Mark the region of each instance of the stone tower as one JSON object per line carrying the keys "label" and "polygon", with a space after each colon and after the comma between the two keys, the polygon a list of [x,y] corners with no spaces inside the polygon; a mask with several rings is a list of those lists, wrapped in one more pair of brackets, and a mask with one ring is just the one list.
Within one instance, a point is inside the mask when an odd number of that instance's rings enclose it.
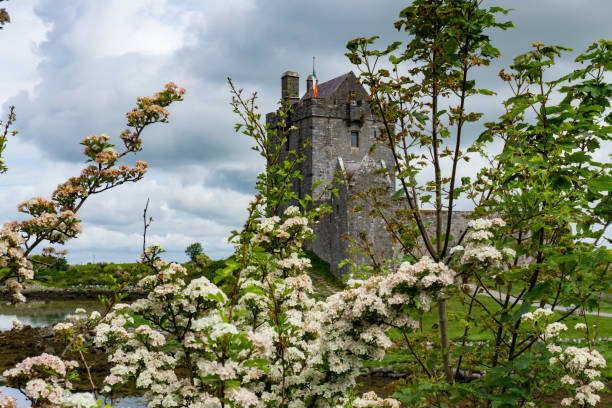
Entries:
{"label": "stone tower", "polygon": [[[364,231],[376,244],[378,253],[388,258],[394,254],[390,238],[381,219],[367,216],[367,209],[357,212],[351,210],[358,206],[363,208],[364,203],[354,199],[355,195],[375,185],[388,190],[390,197],[394,190],[395,182],[392,171],[387,175],[374,174],[376,170],[393,164],[392,151],[380,143],[371,151],[380,126],[370,109],[369,96],[354,74],[350,72],[319,84],[317,98],[313,97],[313,78],[309,75],[306,93],[300,97],[299,86],[299,75],[291,70],[281,76],[281,98],[293,107],[286,127],[295,126],[295,130],[288,133],[286,151],[295,150],[305,154],[306,159],[299,167],[304,179],[293,188],[300,198],[307,194],[317,197],[323,187],[312,188],[314,180],[320,180],[323,185],[332,183],[336,174],[340,174],[340,179],[336,184],[340,195],[321,197],[332,207],[333,215],[321,220],[316,230],[316,239],[309,247],[321,258],[330,263],[332,272],[339,276],[348,271],[337,268],[341,260],[352,256],[347,252],[348,242],[343,236],[356,237]],[[277,113],[273,112],[266,115],[267,123],[274,127],[278,121]],[[353,259],[358,262],[366,260],[357,255]]]}

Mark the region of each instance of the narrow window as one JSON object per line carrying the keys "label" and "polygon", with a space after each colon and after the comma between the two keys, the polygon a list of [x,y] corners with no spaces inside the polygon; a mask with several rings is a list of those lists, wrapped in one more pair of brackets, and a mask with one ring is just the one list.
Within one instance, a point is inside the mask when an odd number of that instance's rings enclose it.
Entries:
{"label": "narrow window", "polygon": [[359,132],[357,131],[351,131],[351,147],[359,147]]}

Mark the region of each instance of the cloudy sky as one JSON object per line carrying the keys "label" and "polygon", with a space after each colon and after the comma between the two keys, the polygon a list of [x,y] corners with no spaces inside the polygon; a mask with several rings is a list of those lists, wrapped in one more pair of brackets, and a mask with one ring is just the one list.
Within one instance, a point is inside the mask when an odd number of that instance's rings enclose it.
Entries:
{"label": "cloudy sky", "polygon": [[[0,177],[0,223],[19,218],[15,205],[36,195],[48,196],[59,183],[78,173],[83,165],[79,140],[90,134],[106,133],[115,139],[125,125],[124,113],[132,107],[137,96],[151,95],[170,80],[188,89],[184,101],[171,108],[170,124],[152,126],[144,136],[144,150],[134,157],[149,162],[150,170],[143,181],[92,197],[81,212],[84,234],[67,245],[70,263],[101,261],[133,261],[138,257],[141,245],[142,213],[147,198],[151,199],[150,214],[155,220],[150,231],[149,241],[162,243],[174,260],[185,260],[184,249],[190,242],[201,241],[210,257],[219,258],[232,253],[226,237],[242,224],[256,175],[262,165],[245,138],[235,134],[232,127],[236,119],[229,106],[228,75],[245,90],[258,92],[263,113],[274,110],[280,94],[280,74],[288,69],[300,72],[302,91],[315,54],[317,58],[317,74],[321,82],[353,69],[344,56],[346,41],[359,36],[380,35],[385,42],[404,38],[393,30],[392,24],[405,2],[385,0],[314,0],[307,2],[287,0],[112,0],[102,1],[12,0],[2,3],[13,19],[0,33],[0,112],[4,120],[9,105],[16,105],[18,137],[10,139],[5,156],[10,171]],[[517,28],[494,35],[494,43],[505,56],[491,68],[478,74],[488,85],[504,94],[494,75],[516,55],[527,50],[533,41],[565,45],[580,51],[598,38],[612,39],[612,2],[608,0],[501,0],[494,3],[516,9],[508,16]],[[496,105],[487,103],[481,106],[490,119],[496,115]],[[569,68],[570,57],[559,68]]]}

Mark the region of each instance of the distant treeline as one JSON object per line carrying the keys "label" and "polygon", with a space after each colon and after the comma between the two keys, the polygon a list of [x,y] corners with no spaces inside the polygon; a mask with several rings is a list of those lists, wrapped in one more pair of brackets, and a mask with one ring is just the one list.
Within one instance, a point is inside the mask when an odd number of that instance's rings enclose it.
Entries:
{"label": "distant treeline", "polygon": [[[79,265],[69,265],[64,258],[58,257],[34,255],[33,260],[36,266],[36,281],[42,284],[58,287],[69,287],[79,285],[95,285],[112,286],[116,281],[127,280],[131,283],[148,272],[147,268],[139,263],[112,263],[104,262]],[[217,269],[225,267],[226,259],[211,261],[204,265],[198,265],[191,262],[181,264],[188,269],[188,278],[205,275],[211,279]]]}

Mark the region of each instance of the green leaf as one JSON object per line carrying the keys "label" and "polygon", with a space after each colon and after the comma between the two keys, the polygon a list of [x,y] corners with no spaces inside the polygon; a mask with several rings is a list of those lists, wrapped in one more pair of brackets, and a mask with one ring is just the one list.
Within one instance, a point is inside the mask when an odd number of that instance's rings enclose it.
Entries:
{"label": "green leaf", "polygon": [[567,176],[563,175],[556,175],[551,178],[551,185],[554,189],[558,191],[561,190],[568,190],[572,187],[572,183],[571,179]]}
{"label": "green leaf", "polygon": [[518,311],[514,314],[512,319],[515,324],[519,319],[520,319],[522,315],[528,312],[531,306],[529,302],[525,301],[524,301]]}
{"label": "green leaf", "polygon": [[479,89],[478,92],[480,94],[489,96],[493,95],[497,95],[497,93],[487,89]]}
{"label": "green leaf", "polygon": [[448,54],[454,54],[456,51],[458,47],[458,41],[454,38],[449,38],[444,44],[444,51]]}
{"label": "green leaf", "polygon": [[590,191],[596,192],[600,192],[604,191],[608,192],[612,191],[612,176],[605,175],[601,176],[595,178],[588,181],[588,186]]}
{"label": "green leaf", "polygon": [[404,191],[400,189],[398,189],[391,197],[392,200],[395,200],[399,199],[404,196],[403,195]]}
{"label": "green leaf", "polygon": [[428,118],[428,116],[420,112],[414,110],[413,115],[421,124],[425,124]]}
{"label": "green leaf", "polygon": [[591,158],[591,156],[582,151],[581,151],[574,153],[568,157],[569,160],[574,163],[583,163],[589,161]]}
{"label": "green leaf", "polygon": [[390,57],[388,58],[390,63],[395,65],[400,63],[401,61],[401,59],[392,54],[388,56]]}

